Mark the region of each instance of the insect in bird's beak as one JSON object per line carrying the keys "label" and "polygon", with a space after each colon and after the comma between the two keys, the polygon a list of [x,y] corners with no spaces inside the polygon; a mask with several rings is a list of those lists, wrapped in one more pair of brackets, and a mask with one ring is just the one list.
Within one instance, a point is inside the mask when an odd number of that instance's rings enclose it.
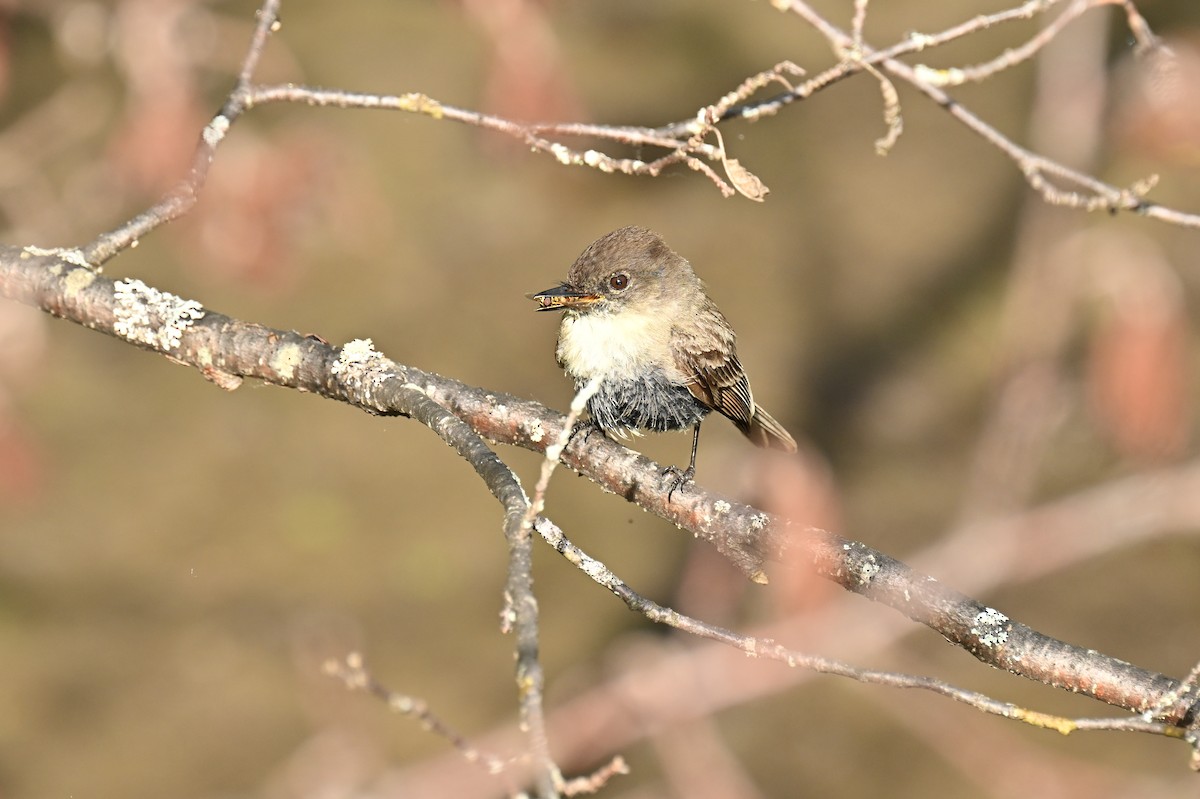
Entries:
{"label": "insect in bird's beak", "polygon": [[566,283],[537,293],[526,295],[539,304],[537,311],[567,310],[587,306],[601,299],[600,295],[584,292]]}

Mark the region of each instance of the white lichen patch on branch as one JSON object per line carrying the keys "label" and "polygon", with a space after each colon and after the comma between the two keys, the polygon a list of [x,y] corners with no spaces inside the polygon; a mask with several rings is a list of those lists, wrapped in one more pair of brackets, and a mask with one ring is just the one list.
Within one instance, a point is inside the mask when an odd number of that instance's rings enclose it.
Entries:
{"label": "white lichen patch on branch", "polygon": [[612,166],[606,163],[607,157],[602,153],[593,149],[589,149],[583,153],[583,161],[588,166],[610,172],[612,171]]}
{"label": "white lichen patch on branch", "polygon": [[277,349],[273,354],[268,365],[281,379],[291,382],[295,378],[296,372],[302,360],[302,350],[297,344],[288,344]]}
{"label": "white lichen patch on branch", "polygon": [[123,279],[114,284],[114,332],[127,340],[164,352],[172,351],[180,345],[183,333],[197,321],[204,317],[205,311],[201,304],[149,286],[137,279]]}
{"label": "white lichen patch on branch", "polygon": [[30,245],[23,248],[21,258],[33,256],[40,257],[53,257],[70,264],[99,272],[99,268],[88,261],[82,251],[76,248],[46,248]]}
{"label": "white lichen patch on branch", "polygon": [[908,39],[916,49],[916,52],[920,52],[933,44],[935,40],[932,36],[914,31],[908,34]]}
{"label": "white lichen patch on branch", "polygon": [[967,81],[967,75],[961,68],[947,68],[943,69],[933,68],[923,64],[917,64],[912,68],[919,82],[938,87],[947,88],[961,85]]}
{"label": "white lichen patch on branch", "polygon": [[227,133],[230,127],[230,120],[225,116],[218,113],[204,129],[202,135],[205,144],[211,147],[216,147],[223,139]]}
{"label": "white lichen patch on branch", "polygon": [[977,614],[970,629],[971,634],[976,636],[982,646],[992,649],[1000,648],[1007,642],[1008,632],[1007,627],[1010,620],[1004,614],[992,608],[988,607]]}
{"label": "white lichen patch on branch", "polygon": [[350,392],[371,404],[375,403],[374,391],[384,383],[391,375],[391,361],[374,349],[372,339],[354,339],[342,346],[337,361],[331,366],[331,371]]}
{"label": "white lichen patch on branch", "polygon": [[870,585],[876,575],[881,571],[881,567],[878,562],[873,552],[867,556],[862,563],[856,575],[861,586],[866,586]]}
{"label": "white lichen patch on branch", "polygon": [[574,161],[574,156],[570,149],[560,143],[553,143],[549,149],[550,153],[563,165],[571,165]]}
{"label": "white lichen patch on branch", "polygon": [[71,270],[64,280],[64,286],[67,297],[75,298],[81,292],[96,282],[96,272],[85,269],[78,269],[76,270]]}

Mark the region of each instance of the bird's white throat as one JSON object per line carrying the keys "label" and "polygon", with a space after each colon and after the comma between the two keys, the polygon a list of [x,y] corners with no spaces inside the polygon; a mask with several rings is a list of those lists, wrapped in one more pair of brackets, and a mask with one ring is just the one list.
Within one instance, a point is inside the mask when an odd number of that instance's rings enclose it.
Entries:
{"label": "bird's white throat", "polygon": [[670,320],[658,315],[627,312],[613,314],[603,313],[565,314],[561,325],[557,350],[558,360],[572,377],[586,380],[595,377],[612,380],[633,379],[639,377],[652,367],[670,363],[669,354]]}

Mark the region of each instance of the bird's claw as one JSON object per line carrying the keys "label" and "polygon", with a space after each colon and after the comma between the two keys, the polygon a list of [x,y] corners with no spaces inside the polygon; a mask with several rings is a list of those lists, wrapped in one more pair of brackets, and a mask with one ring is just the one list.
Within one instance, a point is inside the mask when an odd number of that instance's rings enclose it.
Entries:
{"label": "bird's claw", "polygon": [[604,436],[608,435],[594,420],[588,419],[577,419],[573,426],[568,438],[568,444],[574,443],[575,438],[582,433],[583,435],[583,444],[586,444],[592,434],[598,431]]}
{"label": "bird's claw", "polygon": [[663,470],[662,475],[669,486],[668,493],[668,502],[669,504],[673,495],[676,491],[683,491],[692,482],[695,472],[694,467],[690,466],[686,470],[681,470],[677,467],[672,465]]}

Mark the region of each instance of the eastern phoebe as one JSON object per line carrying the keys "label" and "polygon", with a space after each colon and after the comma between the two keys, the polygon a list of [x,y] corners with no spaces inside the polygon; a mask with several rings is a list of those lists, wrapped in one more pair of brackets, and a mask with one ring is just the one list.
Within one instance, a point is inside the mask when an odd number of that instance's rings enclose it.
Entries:
{"label": "eastern phoebe", "polygon": [[672,467],[677,479],[672,491],[694,478],[700,423],[712,409],[728,417],[756,445],[795,453],[797,443],[781,425],[754,401],[748,379],[736,355],[734,330],[709,296],[688,261],[670,249],[656,233],[640,227],[624,227],[595,240],[575,261],[564,284],[529,296],[540,304],[539,311],[564,310],[556,352],[557,360],[579,388],[595,376],[602,381],[587,405],[591,418],[601,430],[624,436],[641,430],[664,431],[694,427],[690,464],[682,473]]}

